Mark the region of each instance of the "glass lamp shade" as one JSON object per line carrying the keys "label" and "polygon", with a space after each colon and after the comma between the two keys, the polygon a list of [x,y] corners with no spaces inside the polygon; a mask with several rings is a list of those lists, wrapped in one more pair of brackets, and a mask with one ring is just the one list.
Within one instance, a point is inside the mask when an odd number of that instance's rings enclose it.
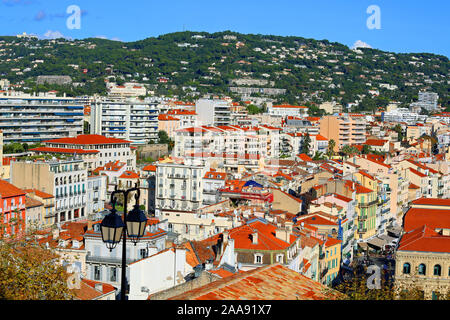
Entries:
{"label": "glass lamp shade", "polygon": [[102,237],[103,242],[106,244],[107,248],[111,250],[115,248],[120,241],[122,236],[123,229],[125,226],[120,216],[117,214],[115,209],[112,209],[111,213],[105,216],[100,225]]}
{"label": "glass lamp shade", "polygon": [[135,205],[133,209],[127,216],[126,222],[127,226],[127,232],[128,236],[132,242],[136,244],[139,239],[144,235],[147,221],[148,220],[144,213],[139,207],[139,205]]}

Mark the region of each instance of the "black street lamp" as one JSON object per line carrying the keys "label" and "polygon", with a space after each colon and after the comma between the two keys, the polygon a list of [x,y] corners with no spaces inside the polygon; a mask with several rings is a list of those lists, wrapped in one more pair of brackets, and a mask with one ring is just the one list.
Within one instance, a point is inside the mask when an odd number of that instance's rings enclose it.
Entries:
{"label": "black street lamp", "polygon": [[[126,286],[126,235],[128,234],[132,242],[136,245],[140,238],[144,235],[147,218],[144,213],[139,207],[139,201],[140,191],[136,183],[135,187],[127,190],[117,190],[117,185],[111,196],[112,211],[101,221],[101,229],[102,239],[106,244],[107,247],[111,252],[121,240],[123,235],[122,266],[121,289],[121,300],[125,300]],[[115,207],[117,199],[114,196],[118,193],[122,193],[124,196],[124,210],[123,221],[117,213]],[[127,215],[127,203],[129,193],[135,191],[136,191],[135,197],[136,203],[131,212]]]}

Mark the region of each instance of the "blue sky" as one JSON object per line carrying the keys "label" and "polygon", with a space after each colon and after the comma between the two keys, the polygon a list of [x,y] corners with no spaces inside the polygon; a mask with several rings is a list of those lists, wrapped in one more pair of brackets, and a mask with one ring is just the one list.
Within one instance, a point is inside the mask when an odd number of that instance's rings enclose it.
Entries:
{"label": "blue sky", "polygon": [[[306,38],[325,39],[338,42],[351,46],[358,40],[378,49],[397,52],[430,52],[450,56],[450,24],[447,19],[450,8],[450,1],[446,0],[273,0],[169,0],[162,1],[148,0],[131,0],[125,1],[107,0],[0,0],[0,35],[14,35],[24,32],[38,35],[43,38],[61,35],[77,39],[92,37],[104,37],[115,40],[128,41],[140,40],[152,36],[184,30],[214,32],[228,30],[245,33],[301,36]],[[69,15],[66,11],[69,5],[77,5],[82,11],[80,29],[67,29],[66,22]],[[370,5],[377,5],[380,10],[381,29],[368,29],[366,21],[372,14],[365,12]]]}

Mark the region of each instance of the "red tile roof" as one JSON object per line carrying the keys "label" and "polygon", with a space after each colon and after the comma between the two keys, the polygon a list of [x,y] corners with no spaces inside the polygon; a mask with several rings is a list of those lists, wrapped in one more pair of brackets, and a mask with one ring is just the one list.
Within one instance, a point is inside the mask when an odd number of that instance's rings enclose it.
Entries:
{"label": "red tile roof", "polygon": [[308,107],[304,106],[296,106],[285,104],[283,105],[273,105],[273,108],[289,108],[304,109],[308,109]]}
{"label": "red tile roof", "polygon": [[36,152],[55,153],[59,153],[78,154],[95,154],[100,152],[97,150],[86,150],[82,149],[62,148],[42,147],[37,147],[39,148],[33,148],[29,150],[32,151]]}
{"label": "red tile roof", "polygon": [[142,168],[144,169],[141,170],[146,171],[150,171],[155,172],[157,168],[155,167],[157,166],[152,165],[148,165]]}
{"label": "red tile roof", "polygon": [[403,235],[401,239],[399,244],[398,251],[414,251],[431,252],[450,253],[450,236],[443,236],[436,232],[431,228],[425,225],[423,225],[408,232]]}
{"label": "red tile roof", "polygon": [[409,168],[410,171],[414,174],[420,177],[426,177],[427,175],[420,172],[412,168]]}
{"label": "red tile roof", "polygon": [[45,141],[43,142],[48,143],[71,144],[84,145],[107,144],[128,144],[131,142],[126,140],[116,138],[112,138],[99,135],[90,134],[88,135],[78,135],[77,137],[63,138],[56,139]]}
{"label": "red tile roof", "polygon": [[167,114],[159,114],[158,116],[158,120],[161,121],[179,121],[180,119],[173,117]]}
{"label": "red tile roof", "polygon": [[136,173],[132,171],[128,171],[128,170],[124,172],[123,171],[122,175],[119,176],[119,178],[124,179],[138,179],[140,177],[139,174]]}
{"label": "red tile roof", "polygon": [[[246,224],[242,226],[234,228],[229,231],[229,237],[235,240],[235,244],[234,245],[236,249],[261,250],[282,250],[288,248],[291,244],[279,239],[275,236],[275,232],[277,228],[275,225],[268,223],[266,224],[260,221],[257,221],[250,224]],[[256,244],[252,244],[252,233],[258,233],[258,240]],[[295,236],[291,236],[291,243],[295,240]]]}
{"label": "red tile roof", "polygon": [[327,287],[296,272],[288,268],[277,263],[227,277],[213,282],[198,288],[191,290],[179,295],[169,298],[169,300],[314,300],[337,299],[340,294],[332,290],[326,290]]}
{"label": "red tile roof", "polygon": [[410,208],[406,213],[404,219],[404,223],[403,227],[406,232],[410,231],[419,227],[425,225],[433,229],[446,228],[450,229],[450,210],[431,209],[415,208]]}
{"label": "red tile roof", "polygon": [[325,243],[325,247],[330,247],[335,245],[338,244],[339,244],[343,241],[334,238],[328,237]]}
{"label": "red tile roof", "polygon": [[[76,298],[82,300],[94,300],[108,293],[115,291],[115,288],[109,284],[96,281],[90,280],[83,278],[81,281],[79,289],[74,289],[73,292]],[[95,287],[96,284],[102,284],[102,290],[97,290]]]}
{"label": "red tile roof", "polygon": [[226,179],[227,175],[227,174],[222,172],[208,171],[203,178],[206,179],[224,180]]}
{"label": "red tile roof", "polygon": [[13,197],[25,195],[26,193],[25,191],[4,180],[0,180],[0,197],[4,198],[7,197]]}
{"label": "red tile roof", "polygon": [[45,192],[41,191],[37,189],[25,189],[23,190],[27,193],[33,193],[37,196],[43,199],[52,198],[54,198],[54,196]]}
{"label": "red tile roof", "polygon": [[388,142],[387,140],[375,139],[368,139],[364,144],[371,146],[383,146]]}
{"label": "red tile roof", "polygon": [[420,205],[424,205],[443,206],[450,206],[450,199],[431,198],[422,198],[424,197],[412,201],[412,204]]}
{"label": "red tile roof", "polygon": [[310,162],[313,161],[312,158],[307,155],[303,153],[302,154],[298,154],[297,157],[306,162]]}

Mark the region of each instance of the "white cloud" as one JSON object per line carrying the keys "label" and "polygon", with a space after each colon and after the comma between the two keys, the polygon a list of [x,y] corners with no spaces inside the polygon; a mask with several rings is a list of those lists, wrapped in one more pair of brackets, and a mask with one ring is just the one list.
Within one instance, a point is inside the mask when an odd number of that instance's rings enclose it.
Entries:
{"label": "white cloud", "polygon": [[353,44],[352,49],[361,48],[371,48],[373,47],[368,44],[360,40],[358,40]]}
{"label": "white cloud", "polygon": [[44,38],[47,39],[52,39],[63,38],[67,38],[61,32],[57,31],[48,30],[44,35]]}

